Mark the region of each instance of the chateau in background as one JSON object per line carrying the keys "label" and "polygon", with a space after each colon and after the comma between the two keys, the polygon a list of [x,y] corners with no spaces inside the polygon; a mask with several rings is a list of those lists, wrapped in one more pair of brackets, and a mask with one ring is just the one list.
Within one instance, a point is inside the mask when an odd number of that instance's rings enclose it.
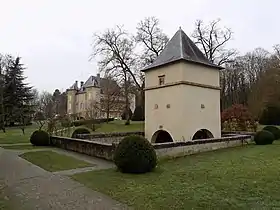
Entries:
{"label": "chateau in background", "polygon": [[[99,73],[97,76],[90,76],[86,82],[81,81],[79,86],[77,80],[67,91],[67,114],[78,117],[77,119],[90,117],[99,118],[106,118],[108,113],[110,118],[121,118],[121,116],[124,112],[125,108],[125,98],[122,93],[121,88],[116,81],[106,78],[101,78]],[[129,98],[130,108],[132,112],[134,112],[135,106],[135,95],[131,94],[130,93]]]}
{"label": "chateau in background", "polygon": [[191,40],[180,28],[168,43],[165,48],[151,65],[142,70],[145,74],[145,137],[153,142],[186,141],[204,138],[221,138],[220,107],[220,95],[219,72],[222,67],[212,64]]}

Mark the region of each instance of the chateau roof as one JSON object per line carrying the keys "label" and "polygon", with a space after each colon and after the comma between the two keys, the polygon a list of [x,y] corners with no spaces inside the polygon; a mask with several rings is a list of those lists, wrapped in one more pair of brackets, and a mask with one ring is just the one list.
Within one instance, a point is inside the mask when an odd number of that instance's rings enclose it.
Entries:
{"label": "chateau roof", "polygon": [[75,90],[76,83],[75,83],[69,88],[67,89],[69,90]]}
{"label": "chateau roof", "polygon": [[76,93],[81,93],[85,92],[85,88],[94,87],[102,88],[101,89],[102,93],[103,92],[105,91],[107,86],[110,85],[110,88],[116,88],[117,91],[120,88],[115,80],[110,79],[106,78],[102,78],[99,76],[90,76],[83,85],[82,87],[78,87],[77,81],[67,90],[75,90],[78,92]]}
{"label": "chateau roof", "polygon": [[99,84],[98,83],[98,78],[95,76],[90,76],[83,86],[83,87],[87,87],[96,86],[94,87],[101,85]]}
{"label": "chateau roof", "polygon": [[155,60],[154,62],[142,70],[143,71],[149,70],[157,67],[161,66],[181,60],[185,60],[185,61],[207,66],[219,69],[223,69],[223,67],[216,65],[209,61],[190,38],[186,35],[184,31],[180,28],[170,40],[164,49]]}

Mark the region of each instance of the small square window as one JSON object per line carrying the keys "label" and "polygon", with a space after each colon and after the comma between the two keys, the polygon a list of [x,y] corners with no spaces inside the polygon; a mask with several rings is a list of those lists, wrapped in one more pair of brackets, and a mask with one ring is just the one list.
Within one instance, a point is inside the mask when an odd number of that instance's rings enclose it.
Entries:
{"label": "small square window", "polygon": [[165,75],[160,76],[158,77],[159,79],[159,85],[164,85],[165,83]]}

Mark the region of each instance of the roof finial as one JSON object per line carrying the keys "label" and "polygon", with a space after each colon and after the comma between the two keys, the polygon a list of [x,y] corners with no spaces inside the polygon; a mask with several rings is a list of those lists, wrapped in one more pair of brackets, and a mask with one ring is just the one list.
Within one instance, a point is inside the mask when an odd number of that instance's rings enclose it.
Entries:
{"label": "roof finial", "polygon": [[181,26],[179,26],[179,30],[181,30]]}

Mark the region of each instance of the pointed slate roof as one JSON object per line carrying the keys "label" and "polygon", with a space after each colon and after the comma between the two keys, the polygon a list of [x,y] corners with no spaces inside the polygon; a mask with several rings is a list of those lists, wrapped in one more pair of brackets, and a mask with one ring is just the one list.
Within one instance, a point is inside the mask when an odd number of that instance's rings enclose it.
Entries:
{"label": "pointed slate roof", "polygon": [[208,66],[211,67],[219,69],[223,69],[223,67],[214,64],[209,61],[199,49],[195,44],[185,33],[180,27],[179,29],[167,44],[163,51],[162,51],[152,64],[143,69],[142,71],[144,71],[161,66],[177,61],[182,60]]}
{"label": "pointed slate roof", "polygon": [[89,87],[93,86],[96,87],[100,85],[99,83],[98,85],[98,78],[94,76],[90,76],[86,82],[85,81],[84,87]]}

